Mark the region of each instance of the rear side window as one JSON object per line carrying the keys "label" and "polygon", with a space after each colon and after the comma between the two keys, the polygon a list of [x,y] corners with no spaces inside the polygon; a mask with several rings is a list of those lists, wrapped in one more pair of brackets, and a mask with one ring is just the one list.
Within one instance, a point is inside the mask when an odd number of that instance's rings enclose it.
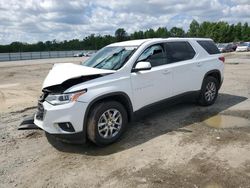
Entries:
{"label": "rear side window", "polygon": [[191,45],[188,42],[182,41],[178,42],[168,42],[165,44],[166,46],[167,59],[167,63],[171,63],[176,62],[183,61],[191,59],[195,56],[195,52]]}
{"label": "rear side window", "polygon": [[213,41],[204,41],[200,40],[202,41],[196,41],[210,54],[219,54],[220,52],[219,50]]}

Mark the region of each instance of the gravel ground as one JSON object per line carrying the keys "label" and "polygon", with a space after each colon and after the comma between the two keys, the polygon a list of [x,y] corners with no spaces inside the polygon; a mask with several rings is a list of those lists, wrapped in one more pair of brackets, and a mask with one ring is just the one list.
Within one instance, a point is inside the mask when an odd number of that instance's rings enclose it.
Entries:
{"label": "gravel ground", "polygon": [[0,187],[14,187],[179,187],[204,187],[209,188],[250,187],[250,57],[250,53],[231,53],[225,55],[227,60],[225,67],[225,77],[217,103],[209,107],[201,107],[191,103],[184,103],[173,105],[164,104],[155,107],[130,124],[128,130],[118,143],[102,148],[98,147],[90,143],[83,145],[72,145],[59,142],[40,130],[18,131],[18,126],[23,118],[34,113],[36,107],[37,99],[41,92],[41,84],[53,63],[64,62],[79,63],[83,58],[52,59],[46,60],[36,60],[21,62],[0,62],[0,69]]}

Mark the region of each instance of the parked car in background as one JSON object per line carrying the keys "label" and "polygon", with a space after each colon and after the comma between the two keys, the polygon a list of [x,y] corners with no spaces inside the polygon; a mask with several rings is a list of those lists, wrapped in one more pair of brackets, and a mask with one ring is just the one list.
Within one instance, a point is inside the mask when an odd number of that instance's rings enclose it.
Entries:
{"label": "parked car in background", "polygon": [[83,57],[83,56],[87,57],[91,57],[95,52],[94,51],[91,51],[87,52],[82,52],[74,54],[74,57]]}
{"label": "parked car in background", "polygon": [[115,142],[122,134],[126,130],[127,124],[138,111],[160,101],[175,100],[179,97],[192,94],[200,105],[207,106],[214,104],[218,95],[218,92],[223,81],[223,72],[225,59],[211,39],[195,38],[169,38],[167,39],[154,39],[134,40],[111,44],[103,48],[87,60],[81,65],[68,63],[56,64],[49,73],[43,84],[43,93],[40,98],[38,104],[38,110],[35,116],[34,123],[46,132],[64,140],[76,142],[84,142],[87,138],[98,145],[106,145]]}
{"label": "parked car in background", "polygon": [[77,53],[72,56],[76,57],[80,57],[85,56],[85,53],[83,52],[79,52],[81,53]]}
{"label": "parked car in background", "polygon": [[250,51],[250,42],[243,42],[245,43],[240,43],[236,49],[237,52],[243,52]]}
{"label": "parked car in background", "polygon": [[86,53],[85,52],[84,56],[89,57],[93,56],[95,53],[96,52],[91,51]]}
{"label": "parked car in background", "polygon": [[222,52],[223,49],[225,49],[226,45],[227,44],[219,43],[218,42],[217,46],[220,52]]}
{"label": "parked car in background", "polygon": [[235,45],[234,45],[231,43],[227,44],[218,44],[218,49],[221,50],[219,51],[223,53],[227,52],[231,52],[235,51]]}
{"label": "parked car in background", "polygon": [[238,44],[236,43],[232,43],[232,48],[235,52],[236,51]]}

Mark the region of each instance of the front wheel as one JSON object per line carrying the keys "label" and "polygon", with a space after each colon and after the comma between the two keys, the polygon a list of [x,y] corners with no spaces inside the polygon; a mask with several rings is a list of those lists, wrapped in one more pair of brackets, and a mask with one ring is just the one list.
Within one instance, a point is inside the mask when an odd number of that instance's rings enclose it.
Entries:
{"label": "front wheel", "polygon": [[118,102],[114,101],[108,101],[106,102],[102,102],[98,104],[93,107],[88,120],[87,130],[88,138],[93,142],[98,145],[106,145],[110,144],[114,142],[121,136],[124,131],[128,121],[127,113],[123,105]]}
{"label": "front wheel", "polygon": [[213,77],[209,76],[204,79],[200,93],[199,100],[198,98],[198,103],[203,106],[208,106],[214,104],[217,98],[218,94],[219,84],[217,79]]}

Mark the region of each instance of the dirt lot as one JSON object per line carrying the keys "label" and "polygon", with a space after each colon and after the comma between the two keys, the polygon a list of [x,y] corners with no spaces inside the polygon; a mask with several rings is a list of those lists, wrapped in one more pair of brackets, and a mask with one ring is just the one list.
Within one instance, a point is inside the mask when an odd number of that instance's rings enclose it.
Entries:
{"label": "dirt lot", "polygon": [[40,130],[18,131],[17,128],[23,117],[34,113],[37,99],[41,92],[41,83],[54,62],[80,62],[81,58],[41,60],[22,62],[12,62],[0,63],[0,187],[140,187],[204,187],[208,188],[233,187],[250,187],[250,59],[250,53],[226,54],[227,62],[225,68],[225,78],[216,104],[210,107],[200,107],[192,103],[184,103],[171,106],[167,105],[162,105],[148,112],[142,117],[129,125],[128,130],[119,142],[104,148],[100,148],[90,143],[83,145],[76,145],[64,144],[55,140]]}

